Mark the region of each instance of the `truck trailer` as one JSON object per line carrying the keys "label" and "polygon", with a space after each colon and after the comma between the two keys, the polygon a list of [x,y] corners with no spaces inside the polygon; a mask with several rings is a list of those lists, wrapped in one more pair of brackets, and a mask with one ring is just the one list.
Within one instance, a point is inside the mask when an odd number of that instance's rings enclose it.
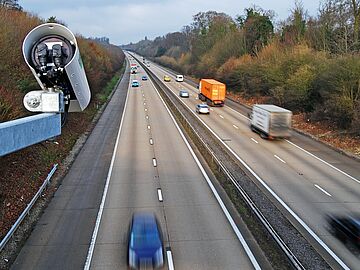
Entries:
{"label": "truck trailer", "polygon": [[225,97],[226,93],[226,85],[213,79],[201,79],[199,86],[199,92],[198,96],[200,100],[205,101],[206,101],[208,105],[213,106],[224,106]]}
{"label": "truck trailer", "polygon": [[274,139],[281,138],[289,138],[290,135],[292,112],[283,108],[279,107],[275,105],[261,104],[254,104],[252,110],[250,117],[250,126],[252,131],[259,133],[262,138]]}

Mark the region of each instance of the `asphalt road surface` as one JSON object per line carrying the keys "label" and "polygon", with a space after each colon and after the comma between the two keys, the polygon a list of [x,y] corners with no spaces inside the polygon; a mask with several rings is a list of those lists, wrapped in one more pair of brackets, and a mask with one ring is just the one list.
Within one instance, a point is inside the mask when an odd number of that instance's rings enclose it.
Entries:
{"label": "asphalt road surface", "polygon": [[[237,106],[232,104],[232,106],[216,107],[211,107],[210,115],[199,115],[200,119],[214,131],[224,143],[234,151],[266,184],[274,193],[278,195],[285,204],[326,243],[347,266],[351,269],[358,269],[360,261],[360,255],[359,250],[347,244],[342,243],[329,232],[325,216],[330,213],[355,213],[360,214],[360,162],[341,154],[322,144],[294,132],[290,140],[278,140],[274,141],[264,140],[250,130],[248,117],[241,108],[235,110],[231,107]],[[177,95],[180,89],[187,89],[190,93],[190,98],[179,98],[179,102],[184,102],[191,110],[195,111],[195,105],[202,102],[196,97],[199,90],[185,82],[175,82],[175,76],[152,62],[149,69],[162,79],[165,74],[170,75],[172,81],[165,84]]]}
{"label": "asphalt road surface", "polygon": [[[126,238],[128,230],[128,226],[132,213],[139,211],[148,211],[155,212],[160,222],[164,234],[165,246],[171,248],[173,264],[176,269],[253,269],[253,266],[216,200],[189,150],[150,81],[141,81],[141,77],[144,73],[142,69],[137,74],[131,75],[131,79],[136,79],[140,81],[141,87],[130,87],[128,101],[111,176],[107,195],[93,255],[90,269],[126,269]],[[159,201],[158,189],[162,192],[163,202]],[[153,164],[156,159],[156,168]]]}
{"label": "asphalt road surface", "polygon": [[[165,247],[170,248],[172,263],[166,260],[166,268],[174,266],[175,269],[255,269],[257,261],[246,248],[246,241],[254,241],[249,236],[241,242],[209,186],[205,173],[200,168],[150,81],[141,81],[142,70],[136,75],[129,75],[128,68],[124,77],[105,111],[37,225],[13,264],[12,269],[85,269],[127,269],[126,256],[128,226],[133,212],[145,210],[155,212],[160,222],[164,236]],[[130,76],[131,80],[135,78],[140,81],[141,86],[137,88],[128,87]],[[120,125],[124,107],[125,109],[122,124]],[[99,216],[99,206],[102,210]]]}
{"label": "asphalt road surface", "polygon": [[124,106],[129,82],[129,70],[127,70],[112,99],[109,103],[83,148],[77,157],[67,175],[63,180],[62,184],[56,192],[52,200],[19,254],[11,269],[82,269],[85,262],[104,187],[105,180],[107,175]]}

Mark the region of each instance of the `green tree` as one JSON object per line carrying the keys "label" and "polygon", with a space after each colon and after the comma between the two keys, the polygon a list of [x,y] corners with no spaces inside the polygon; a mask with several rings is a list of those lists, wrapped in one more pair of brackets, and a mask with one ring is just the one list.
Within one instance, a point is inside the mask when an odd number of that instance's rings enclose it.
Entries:
{"label": "green tree", "polygon": [[269,15],[265,14],[265,12],[260,11],[253,8],[245,9],[246,13],[246,17],[242,16],[238,16],[236,20],[245,33],[244,35],[246,44],[247,52],[252,54],[256,54],[260,50],[269,43],[270,40],[274,33],[274,27],[270,19]]}
{"label": "green tree", "polygon": [[285,24],[283,27],[282,33],[282,37],[283,41],[284,41],[291,44],[297,44],[303,41],[304,36],[306,31],[306,19],[307,13],[305,10],[301,1],[296,0],[295,2],[295,6],[290,17],[288,18],[288,22],[285,22]]}

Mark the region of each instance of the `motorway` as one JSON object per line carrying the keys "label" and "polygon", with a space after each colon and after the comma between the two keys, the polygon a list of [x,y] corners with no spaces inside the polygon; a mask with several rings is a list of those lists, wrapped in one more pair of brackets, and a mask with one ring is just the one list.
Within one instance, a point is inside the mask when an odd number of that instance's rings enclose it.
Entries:
{"label": "motorway", "polygon": [[[139,79],[141,86],[137,88],[130,88],[125,115],[109,183],[109,188],[99,229],[90,269],[126,269],[126,253],[119,250],[126,250],[127,223],[130,219],[133,212],[140,211],[154,211],[159,219],[165,237],[165,247],[170,247],[175,269],[250,269],[254,268],[217,202],[194,159],[156,91],[150,81],[141,81],[141,76],[145,74],[140,69],[139,73],[131,75],[131,79]],[[161,190],[162,201],[160,201],[158,190]]]}
{"label": "motorway", "polygon": [[[343,269],[354,269],[358,268],[360,261],[359,251],[350,246],[345,245],[329,233],[325,218],[328,213],[355,213],[360,214],[360,165],[358,161],[340,154],[322,144],[294,132],[291,140],[280,140],[274,141],[264,140],[250,130],[248,117],[237,110],[225,105],[224,107],[212,107],[209,115],[202,115],[198,116],[219,138],[229,148],[256,173],[263,183],[261,185],[268,191],[277,195],[284,205],[307,225],[337,256],[338,262],[343,263]],[[195,105],[201,102],[197,98],[198,89],[185,82],[176,82],[174,75],[156,64],[151,63],[149,68],[156,76],[162,80],[164,75],[169,75],[173,79],[165,85],[178,96],[179,89],[187,89],[190,93],[190,99],[177,98],[186,105],[190,110],[195,111]]]}
{"label": "motorway", "polygon": [[[171,252],[167,252],[166,269],[259,269],[258,259],[264,268],[269,268],[265,258],[260,258],[262,252],[256,251],[256,259],[246,243],[254,241],[248,234],[242,235],[236,225],[230,223],[231,217],[224,206],[220,204],[208,176],[197,159],[166,108],[151,81],[141,81],[141,76],[145,74],[142,70],[136,75],[129,75],[129,68],[113,97],[99,121],[37,225],[13,264],[12,269],[127,269],[126,260],[127,232],[132,213],[145,210],[155,212],[160,222],[164,236],[165,246]],[[129,76],[140,81],[141,87],[135,88],[128,85]]]}

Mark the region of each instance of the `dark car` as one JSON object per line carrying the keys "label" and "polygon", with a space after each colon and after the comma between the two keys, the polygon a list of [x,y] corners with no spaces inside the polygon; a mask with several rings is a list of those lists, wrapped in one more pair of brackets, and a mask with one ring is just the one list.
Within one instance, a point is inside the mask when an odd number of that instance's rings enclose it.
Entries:
{"label": "dark car", "polygon": [[162,236],[161,229],[154,213],[148,212],[134,213],[131,221],[128,238],[128,264],[130,268],[137,269],[141,267],[149,267],[158,268],[164,266],[164,252]]}
{"label": "dark car", "polygon": [[328,218],[328,222],[332,230],[337,238],[344,242],[349,241],[356,245],[360,248],[360,215],[341,215],[337,216],[333,215],[330,215],[326,218]]}
{"label": "dark car", "polygon": [[144,81],[148,80],[147,76],[145,75],[143,76],[142,77],[143,82]]}

